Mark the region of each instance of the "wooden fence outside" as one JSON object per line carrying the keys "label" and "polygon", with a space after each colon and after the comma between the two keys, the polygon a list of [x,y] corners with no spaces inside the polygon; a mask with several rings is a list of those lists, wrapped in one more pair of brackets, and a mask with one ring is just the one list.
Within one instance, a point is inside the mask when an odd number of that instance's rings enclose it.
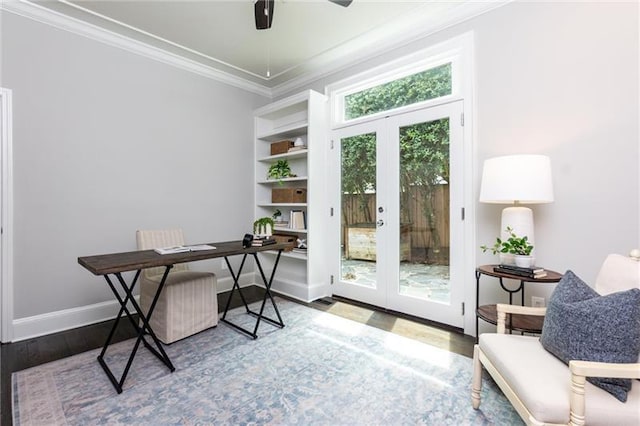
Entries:
{"label": "wooden fence outside", "polygon": [[[402,216],[403,228],[409,224],[410,245],[412,251],[422,251],[426,253],[435,249],[446,249],[450,246],[449,231],[449,185],[437,185],[434,190],[431,203],[433,214],[433,230],[426,215],[425,202],[429,202],[420,193],[419,188],[411,188],[408,194],[404,194],[409,201]],[[370,224],[375,222],[376,215],[375,194],[356,195],[342,194],[342,223],[343,241],[347,241],[347,225]],[[365,208],[361,205],[363,197]]]}

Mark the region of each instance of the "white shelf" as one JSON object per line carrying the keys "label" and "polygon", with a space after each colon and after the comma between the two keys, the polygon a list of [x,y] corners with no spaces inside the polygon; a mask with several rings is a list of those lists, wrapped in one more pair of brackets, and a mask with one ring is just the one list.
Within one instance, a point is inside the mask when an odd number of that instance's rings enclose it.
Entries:
{"label": "white shelf", "polygon": [[277,225],[274,229],[274,232],[280,232],[299,233],[307,233],[307,230],[305,229],[294,229],[286,227],[277,227]]}
{"label": "white shelf", "polygon": [[[254,193],[255,211],[254,218],[271,217],[276,210],[280,210],[284,218],[288,218],[293,210],[304,210],[308,229],[293,229],[286,227],[275,227],[274,232],[290,235],[305,240],[312,251],[307,253],[283,252],[273,283],[273,289],[303,301],[311,301],[331,294],[330,277],[325,264],[327,239],[325,222],[328,216],[326,185],[326,164],[325,156],[328,145],[328,105],[326,96],[310,90],[267,104],[254,111]],[[306,192],[306,203],[272,203],[272,191],[280,185],[284,188],[304,188]],[[306,149],[274,155],[270,155],[270,143],[301,138]],[[269,167],[280,160],[287,160],[293,173],[299,176],[281,179],[267,179]],[[274,263],[276,252],[265,251],[265,264]]]}
{"label": "white shelf", "polygon": [[[286,252],[282,251],[281,257],[282,257],[301,260],[306,262],[308,258],[306,254],[299,253],[291,251],[292,252]],[[262,251],[264,252],[259,252],[265,254],[273,255],[278,254],[274,251]]]}
{"label": "white shelf", "polygon": [[306,157],[308,153],[308,149],[303,149],[305,150],[300,150],[281,154],[273,155],[265,157],[258,159],[258,161],[263,162],[270,162],[281,159],[290,159]]}
{"label": "white shelf", "polygon": [[296,259],[305,260],[305,261],[308,259],[307,254],[304,254],[295,252],[291,251],[293,252],[285,252],[282,254],[288,257]]}
{"label": "white shelf", "polygon": [[306,133],[306,129],[308,125],[307,120],[301,121],[284,125],[280,127],[274,128],[267,132],[257,135],[257,139],[263,140],[269,142],[274,142],[283,139],[294,138],[301,135]]}
{"label": "white shelf", "polygon": [[256,205],[259,207],[307,207],[307,203],[261,203]]}
{"label": "white shelf", "polygon": [[302,176],[298,177],[294,177],[279,179],[280,180],[274,179],[270,179],[256,182],[259,184],[277,184],[280,182],[304,182],[308,180],[308,176]]}

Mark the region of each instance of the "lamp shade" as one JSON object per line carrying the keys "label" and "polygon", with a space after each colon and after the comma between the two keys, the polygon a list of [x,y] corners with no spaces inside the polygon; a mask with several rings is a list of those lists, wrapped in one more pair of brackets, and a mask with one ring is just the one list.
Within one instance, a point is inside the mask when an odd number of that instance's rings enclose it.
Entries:
{"label": "lamp shade", "polygon": [[533,204],[554,202],[551,168],[549,157],[542,155],[511,155],[487,159],[484,163],[479,201],[486,203],[511,204]]}

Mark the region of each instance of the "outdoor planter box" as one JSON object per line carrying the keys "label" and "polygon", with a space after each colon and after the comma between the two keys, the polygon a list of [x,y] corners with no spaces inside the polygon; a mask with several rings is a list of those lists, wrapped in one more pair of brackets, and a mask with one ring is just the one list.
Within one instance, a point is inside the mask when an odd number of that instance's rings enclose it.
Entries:
{"label": "outdoor planter box", "polygon": [[[375,223],[361,223],[348,226],[347,235],[347,240],[345,245],[346,249],[345,255],[347,259],[376,261],[376,227]],[[400,232],[400,261],[410,260],[411,248],[411,244],[410,225],[401,225]]]}
{"label": "outdoor planter box", "polygon": [[307,190],[304,188],[272,188],[272,203],[307,203]]}
{"label": "outdoor planter box", "polygon": [[288,152],[289,148],[293,148],[294,146],[294,141],[288,140],[284,140],[282,141],[276,142],[271,144],[270,147],[270,154],[273,155],[283,154]]}

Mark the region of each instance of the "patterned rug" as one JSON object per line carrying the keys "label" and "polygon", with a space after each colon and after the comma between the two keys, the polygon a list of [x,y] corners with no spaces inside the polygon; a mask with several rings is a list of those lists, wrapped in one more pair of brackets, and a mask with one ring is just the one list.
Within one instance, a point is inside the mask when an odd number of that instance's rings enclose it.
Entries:
{"label": "patterned rug", "polygon": [[[470,391],[472,364],[471,359],[359,323],[281,299],[276,299],[286,326],[283,330],[262,322],[257,340],[251,340],[221,322],[217,327],[164,347],[176,368],[173,374],[142,346],[138,352],[125,383],[123,393],[118,395],[96,360],[98,349],[12,374],[14,425],[91,425],[96,424],[177,425],[214,424],[337,425],[414,424],[437,425],[515,425],[523,422],[490,378],[484,378],[481,409],[476,411],[471,408]],[[106,358],[118,378],[123,369],[134,341],[130,340],[109,347]],[[229,313],[228,318],[249,326],[255,320],[240,308]]]}

